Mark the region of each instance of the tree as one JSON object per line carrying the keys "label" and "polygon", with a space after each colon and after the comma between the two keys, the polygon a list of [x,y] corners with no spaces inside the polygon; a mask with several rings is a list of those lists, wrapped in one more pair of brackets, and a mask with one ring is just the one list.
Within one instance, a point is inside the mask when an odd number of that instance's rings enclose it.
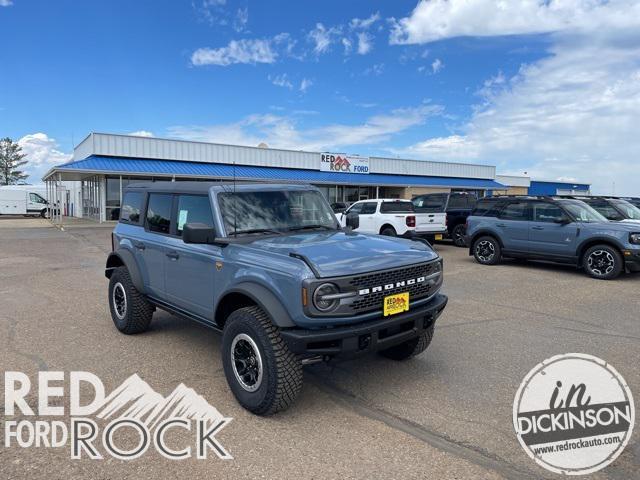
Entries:
{"label": "tree", "polygon": [[23,159],[26,155],[22,153],[20,145],[14,142],[8,137],[0,140],[0,185],[8,185],[15,184],[27,178],[29,174],[26,174],[22,171],[18,169],[29,162]]}

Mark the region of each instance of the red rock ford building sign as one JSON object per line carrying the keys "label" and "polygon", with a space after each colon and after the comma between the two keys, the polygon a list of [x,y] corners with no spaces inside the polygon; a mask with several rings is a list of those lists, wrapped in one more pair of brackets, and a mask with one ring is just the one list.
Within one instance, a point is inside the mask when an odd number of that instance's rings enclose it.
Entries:
{"label": "red rock ford building sign", "polygon": [[369,174],[369,157],[356,157],[339,154],[323,153],[321,156],[320,171],[343,173]]}

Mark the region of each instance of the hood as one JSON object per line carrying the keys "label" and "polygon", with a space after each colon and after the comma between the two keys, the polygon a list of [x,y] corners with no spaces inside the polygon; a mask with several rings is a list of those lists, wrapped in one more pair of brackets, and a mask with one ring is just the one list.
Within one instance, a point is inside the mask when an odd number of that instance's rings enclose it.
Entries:
{"label": "hood", "polygon": [[590,231],[596,232],[623,232],[640,233],[640,223],[636,221],[610,221],[607,222],[581,223],[582,227]]}
{"label": "hood", "polygon": [[622,223],[630,224],[634,225],[638,225],[640,224],[640,220],[630,219],[625,219],[620,222]]}
{"label": "hood", "polygon": [[343,276],[399,267],[415,263],[436,259],[439,255],[422,242],[384,236],[361,234],[352,234],[348,235],[342,231],[335,232],[317,232],[273,237],[257,240],[247,245],[248,247],[284,255],[292,253],[303,255],[311,262],[322,277]]}

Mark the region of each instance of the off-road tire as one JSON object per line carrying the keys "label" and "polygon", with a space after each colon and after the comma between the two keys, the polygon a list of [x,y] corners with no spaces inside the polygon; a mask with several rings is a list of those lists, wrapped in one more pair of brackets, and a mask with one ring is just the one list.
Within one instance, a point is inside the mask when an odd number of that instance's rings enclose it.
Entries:
{"label": "off-road tire", "polygon": [[466,229],[464,224],[457,224],[453,229],[451,233],[451,237],[454,245],[457,247],[465,247],[466,245],[464,237],[466,233]]}
{"label": "off-road tire", "polygon": [[380,234],[384,236],[390,236],[394,237],[397,236],[397,233],[394,228],[390,226],[386,226],[381,229]]}
{"label": "off-road tire", "polygon": [[[593,278],[603,280],[611,280],[616,278],[623,272],[624,268],[623,258],[619,251],[615,248],[605,244],[592,246],[586,251],[583,257],[583,267],[588,275],[589,275]],[[593,259],[590,263],[593,255],[595,259],[601,256],[607,257],[607,261],[612,262],[610,268],[596,267],[593,263]],[[602,252],[599,256],[597,252]]]}
{"label": "off-road tire", "polygon": [[[114,269],[109,282],[109,306],[112,319],[117,329],[124,334],[134,334],[141,333],[147,330],[152,319],[154,308],[138,290],[134,286],[127,268],[123,266]],[[126,301],[125,312],[122,319],[116,312],[116,307],[114,304],[114,289],[119,288],[118,285],[122,285]]]}
{"label": "off-road tire", "polygon": [[422,334],[420,336],[385,350],[378,352],[384,357],[398,361],[401,361],[409,359],[424,352],[430,344],[433,338],[434,332],[434,327],[433,325]]}
{"label": "off-road tire", "polygon": [[[222,353],[223,365],[228,384],[237,400],[244,408],[258,415],[269,415],[286,409],[293,404],[301,390],[303,382],[303,374],[302,363],[290,350],[280,335],[278,327],[272,324],[266,313],[256,305],[239,309],[231,313],[225,324],[222,337]],[[252,392],[245,389],[238,380],[234,371],[231,348],[234,340],[238,334],[244,334],[250,337],[258,347],[262,363],[262,378],[258,388]]]}
{"label": "off-road tire", "polygon": [[[500,244],[496,238],[491,236],[483,236],[474,241],[473,246],[473,255],[477,262],[484,265],[497,265],[501,260],[501,256],[502,256]],[[486,245],[490,245],[493,253],[490,257],[479,250],[479,249]]]}

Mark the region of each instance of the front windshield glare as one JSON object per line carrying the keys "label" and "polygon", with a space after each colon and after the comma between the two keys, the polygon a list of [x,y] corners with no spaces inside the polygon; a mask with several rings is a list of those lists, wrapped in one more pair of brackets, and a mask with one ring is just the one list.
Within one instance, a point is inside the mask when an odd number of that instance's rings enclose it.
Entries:
{"label": "front windshield glare", "polygon": [[287,191],[224,192],[218,195],[220,207],[227,235],[246,233],[257,233],[263,231],[285,232],[290,230],[311,229],[337,229],[337,221],[335,216],[327,203],[320,193],[316,191],[300,191],[293,190]]}
{"label": "front windshield glare", "polygon": [[590,206],[583,202],[577,201],[566,200],[562,202],[562,206],[579,222],[590,223],[609,222],[605,217]]}
{"label": "front windshield glare", "polygon": [[636,220],[640,220],[640,209],[632,204],[626,201],[622,200],[613,201],[617,207],[624,212],[625,218]]}

